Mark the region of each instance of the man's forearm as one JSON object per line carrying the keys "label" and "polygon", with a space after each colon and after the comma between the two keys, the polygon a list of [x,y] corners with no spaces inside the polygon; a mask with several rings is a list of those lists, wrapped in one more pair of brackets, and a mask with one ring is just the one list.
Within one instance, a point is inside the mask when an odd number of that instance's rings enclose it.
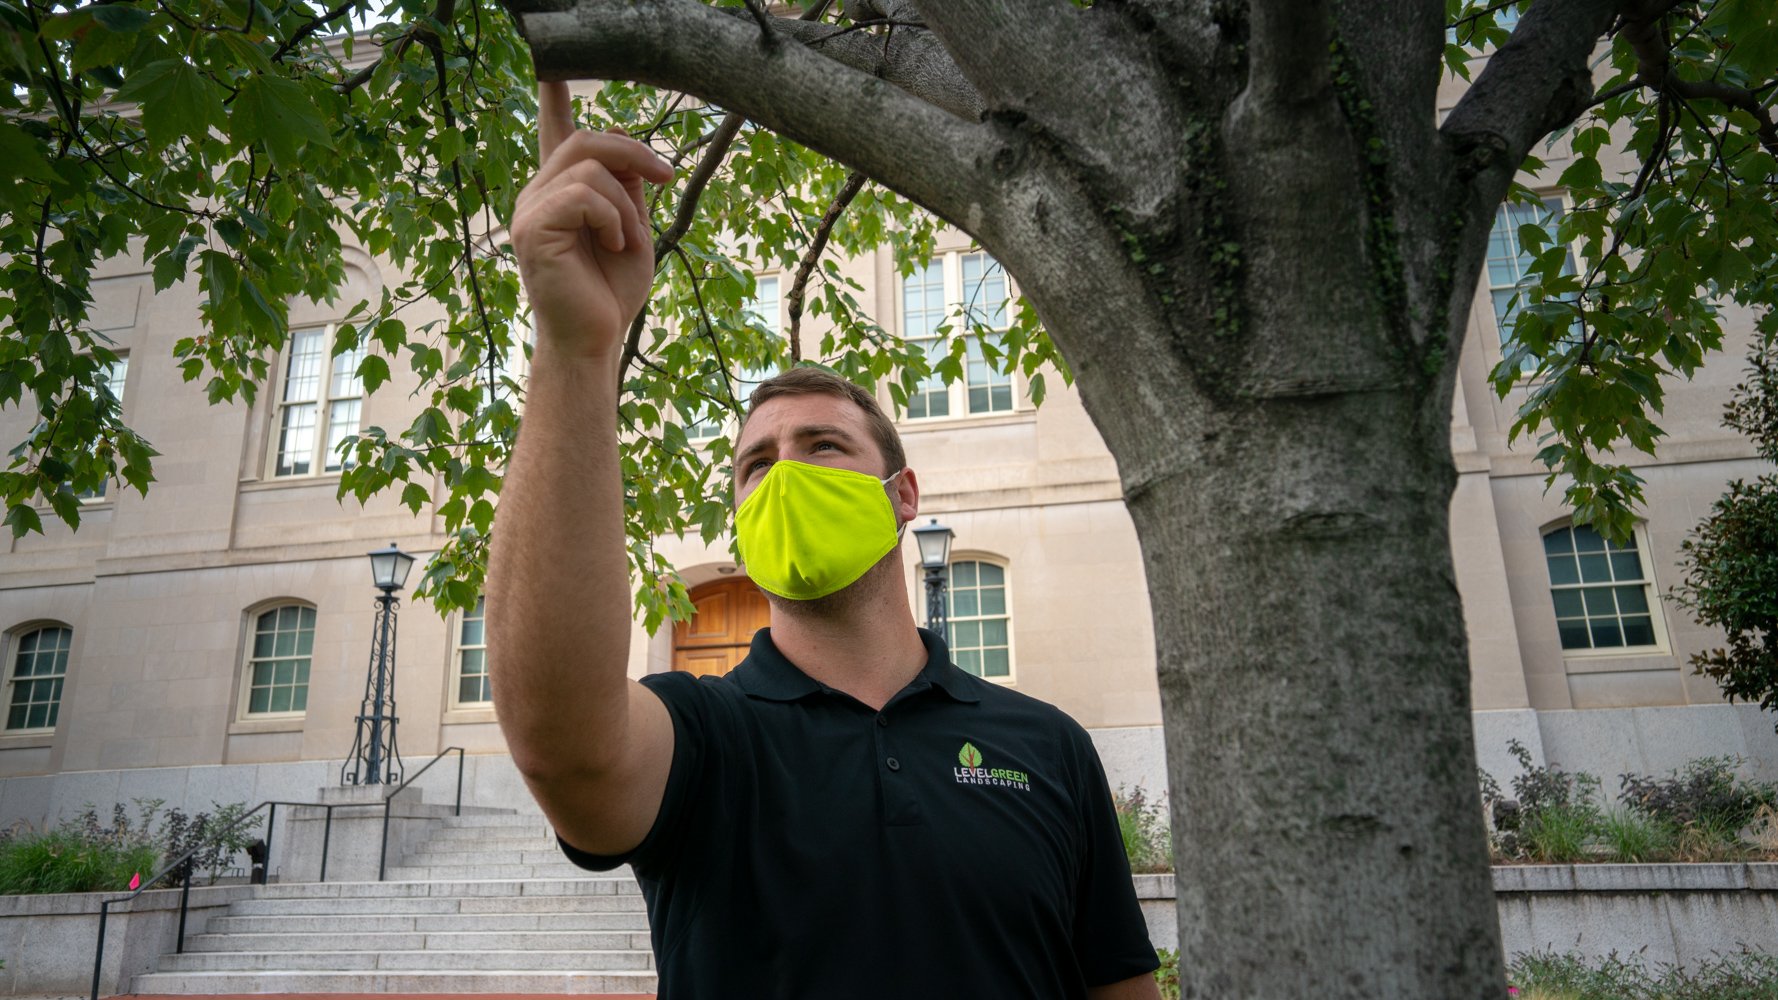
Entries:
{"label": "man's forearm", "polygon": [[540,335],[528,384],[524,416],[501,493],[490,552],[487,610],[490,675],[500,722],[518,767],[527,774],[597,768],[622,745],[627,696],[625,691],[630,633],[629,571],[625,554],[622,485],[615,426],[616,358],[569,357],[552,350],[550,338]]}

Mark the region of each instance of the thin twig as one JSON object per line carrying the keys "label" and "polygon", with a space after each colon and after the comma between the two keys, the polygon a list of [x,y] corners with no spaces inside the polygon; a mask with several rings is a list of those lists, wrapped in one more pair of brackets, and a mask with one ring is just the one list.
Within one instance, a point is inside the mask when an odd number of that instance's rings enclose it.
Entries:
{"label": "thin twig", "polygon": [[801,362],[800,323],[807,283],[825,249],[833,229],[851,202],[863,187],[867,179],[862,171],[854,171],[848,177],[818,225],[811,242],[800,263],[787,297],[789,322],[788,333],[792,365]]}

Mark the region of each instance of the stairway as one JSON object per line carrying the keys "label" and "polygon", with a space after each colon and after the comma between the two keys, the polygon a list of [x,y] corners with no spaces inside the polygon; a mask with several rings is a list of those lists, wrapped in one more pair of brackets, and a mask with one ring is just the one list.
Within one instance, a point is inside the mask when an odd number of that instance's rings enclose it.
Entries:
{"label": "stairway", "polygon": [[185,953],[162,957],[158,971],[136,977],[131,991],[141,994],[300,993],[654,993],[656,981],[643,900],[627,869],[596,876],[570,865],[561,855],[542,817],[535,815],[468,815],[443,819],[421,848],[390,867],[387,882],[272,883],[250,899],[236,902],[187,941]]}

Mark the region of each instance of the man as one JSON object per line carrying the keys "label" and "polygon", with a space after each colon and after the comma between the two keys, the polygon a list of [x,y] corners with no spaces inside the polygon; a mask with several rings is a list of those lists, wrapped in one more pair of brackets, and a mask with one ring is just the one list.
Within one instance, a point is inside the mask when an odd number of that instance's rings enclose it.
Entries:
{"label": "man", "polygon": [[1102,769],[1085,730],[1054,708],[961,672],[935,636],[915,628],[899,555],[901,529],[918,514],[919,487],[893,427],[867,392],[815,369],[781,374],[754,394],[734,462],[738,542],[750,577],[768,593],[771,627],[756,635],[748,659],[723,679],[670,674],[627,680],[630,596],[614,413],[623,333],[646,299],[654,272],[643,185],[671,180],[670,167],[627,136],[574,130],[565,84],[544,84],[540,99],[541,169],[518,199],[511,234],[538,328],[524,426],[505,480],[490,568],[491,671],[500,720],[516,762],[574,862],[599,871],[630,862],[646,893],[663,998],[1156,998],[1155,960],[1136,901]]}

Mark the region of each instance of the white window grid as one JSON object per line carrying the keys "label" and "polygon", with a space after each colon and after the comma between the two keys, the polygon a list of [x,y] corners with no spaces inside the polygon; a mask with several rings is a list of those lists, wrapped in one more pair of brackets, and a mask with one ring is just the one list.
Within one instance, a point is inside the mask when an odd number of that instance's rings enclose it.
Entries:
{"label": "white window grid", "polygon": [[[105,367],[104,384],[116,400],[121,411],[127,377],[129,355],[120,353],[116,361],[108,363]],[[101,482],[96,489],[79,495],[82,500],[88,502],[100,502],[107,499],[109,479]]]}
{"label": "white window grid", "polygon": [[[1557,228],[1565,209],[1563,200],[1556,196],[1547,196],[1536,206],[1507,201],[1499,207],[1489,236],[1485,266],[1486,277],[1499,343],[1504,346],[1510,336],[1514,319],[1523,305],[1520,285],[1528,268],[1539,254],[1526,252],[1518,234],[1523,225],[1538,224],[1549,234],[1549,246],[1558,243]],[[1562,273],[1573,275],[1576,271],[1574,255],[1569,249]],[[1526,370],[1535,367],[1535,359],[1525,360]]]}
{"label": "white window grid", "polygon": [[252,719],[301,716],[305,713],[314,637],[316,614],[313,608],[301,605],[283,605],[255,614],[242,694],[242,717]]}
{"label": "white window grid", "polygon": [[340,442],[358,432],[364,391],[357,369],[363,357],[362,347],[357,345],[336,357],[331,354],[332,326],[292,329],[284,367],[280,372],[274,424],[277,432],[272,464],[272,476],[283,478],[340,472],[353,467],[352,456],[338,453]]}
{"label": "white window grid", "polygon": [[[960,383],[948,386],[935,374],[920,382],[908,399],[905,418],[912,421],[1009,413],[1016,407],[1013,375],[997,373],[987,360],[980,335],[967,332],[975,325],[996,331],[1008,328],[1014,289],[1002,265],[986,252],[972,251],[940,254],[902,280],[900,315],[903,338],[922,348],[933,366],[950,351],[953,338],[966,337],[964,375]],[[951,330],[939,334],[938,328],[949,323]]]}
{"label": "white window grid", "polygon": [[17,634],[8,677],[7,710],[5,732],[15,734],[52,731],[56,727],[71,646],[72,629],[64,626],[40,626]]}
{"label": "white window grid", "polygon": [[485,598],[478,598],[473,608],[464,611],[459,626],[457,649],[457,674],[453,704],[460,707],[483,707],[492,703],[492,694],[486,659]]}
{"label": "white window grid", "polygon": [[[752,322],[762,325],[777,339],[783,339],[782,303],[779,276],[768,275],[755,277],[755,295],[743,305],[744,312]],[[775,366],[744,367],[733,373],[730,387],[736,399],[744,406],[747,400],[760,383],[776,374],[778,370]],[[731,418],[716,415],[686,427],[687,440],[694,442],[708,442],[722,434]],[[703,400],[705,406],[714,406],[707,400]]]}
{"label": "white window grid", "polygon": [[1560,644],[1566,655],[1587,654],[1621,655],[1625,653],[1657,651],[1664,648],[1664,626],[1640,524],[1626,544],[1610,542],[1588,525],[1563,525],[1544,532],[1543,541]]}
{"label": "white window grid", "polygon": [[1010,599],[1006,567],[983,560],[956,560],[951,563],[947,593],[947,621],[952,659],[960,668],[989,680],[1010,683],[1013,678]]}

